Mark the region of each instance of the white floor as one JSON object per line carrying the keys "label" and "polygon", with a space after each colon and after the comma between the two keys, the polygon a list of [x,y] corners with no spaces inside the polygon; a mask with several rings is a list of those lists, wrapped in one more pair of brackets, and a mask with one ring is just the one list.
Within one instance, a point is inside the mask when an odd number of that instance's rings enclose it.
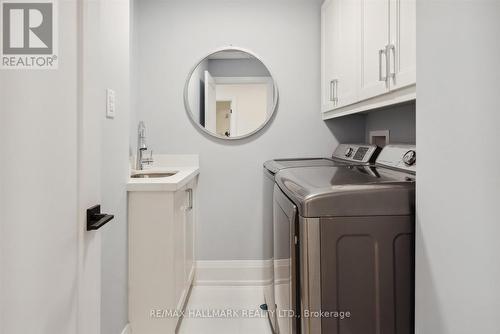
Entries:
{"label": "white floor", "polygon": [[[232,287],[194,286],[186,308],[186,315],[183,319],[178,334],[271,334],[271,330],[265,313],[260,311],[259,306],[264,303],[264,295],[263,288],[259,287]],[[219,317],[209,317],[215,315]],[[232,316],[229,312],[233,312]]]}

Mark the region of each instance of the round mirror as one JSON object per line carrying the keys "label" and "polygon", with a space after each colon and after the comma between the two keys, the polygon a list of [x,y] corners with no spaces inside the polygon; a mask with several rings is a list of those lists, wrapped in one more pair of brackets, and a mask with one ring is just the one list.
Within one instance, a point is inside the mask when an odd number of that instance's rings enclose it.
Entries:
{"label": "round mirror", "polygon": [[246,50],[232,47],[213,52],[199,62],[191,71],[187,79],[184,91],[184,101],[188,114],[194,123],[207,133],[216,137],[226,139],[241,139],[252,135],[259,131],[270,121],[278,103],[278,92],[276,84],[269,70],[257,56]]}

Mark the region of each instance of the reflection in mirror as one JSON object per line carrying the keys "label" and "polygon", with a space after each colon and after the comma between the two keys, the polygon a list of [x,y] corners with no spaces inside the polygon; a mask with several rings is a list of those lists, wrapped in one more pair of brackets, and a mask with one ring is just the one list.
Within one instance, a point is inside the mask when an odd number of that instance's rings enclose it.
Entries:
{"label": "reflection in mirror", "polygon": [[273,79],[267,67],[256,57],[246,51],[238,49],[228,49],[213,53],[201,61],[191,73],[185,89],[185,103],[189,113],[194,122],[210,134],[222,138],[235,139],[248,136],[260,130],[270,119],[277,105],[277,90]]}

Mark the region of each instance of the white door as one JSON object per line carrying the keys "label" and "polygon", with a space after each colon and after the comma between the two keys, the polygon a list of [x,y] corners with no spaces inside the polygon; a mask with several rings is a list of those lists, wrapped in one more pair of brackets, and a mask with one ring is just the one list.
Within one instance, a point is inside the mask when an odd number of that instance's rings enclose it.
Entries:
{"label": "white door", "polygon": [[78,329],[81,334],[92,333],[99,334],[101,329],[101,231],[86,231],[86,209],[101,203],[101,169],[102,117],[104,117],[104,104],[105,98],[104,91],[101,87],[102,75],[100,57],[101,32],[99,23],[101,10],[100,3],[86,0],[81,2],[79,14],[81,22],[80,29],[80,50],[81,56],[79,62],[79,95],[78,148],[78,188],[79,248]]}
{"label": "white door", "polygon": [[77,223],[77,131],[78,117],[76,108],[77,92],[77,51],[75,39],[77,35],[76,1],[57,1],[60,34],[59,43],[60,62],[58,70],[0,70],[0,186],[0,334],[24,334],[28,333],[49,334],[76,334],[78,301],[76,287],[78,283],[77,262],[79,227]]}
{"label": "white door", "polygon": [[390,0],[390,19],[391,23],[390,40],[391,48],[389,54],[391,66],[390,71],[393,75],[390,80],[391,90],[405,87],[416,83],[416,0]]}
{"label": "white door", "polygon": [[237,118],[238,112],[236,98],[235,98],[231,100],[230,123],[230,132],[231,136],[237,136],[238,132],[237,123]]}
{"label": "white door", "polygon": [[335,87],[335,95],[336,101],[335,108],[339,108],[356,102],[358,98],[358,94],[360,67],[360,39],[361,41],[360,28],[361,21],[360,12],[360,0],[334,0],[337,4],[334,6],[337,12],[334,25],[335,33],[334,56],[334,77],[338,80]]}
{"label": "white door", "polygon": [[384,93],[388,91],[388,85],[385,79],[387,66],[386,49],[389,39],[389,0],[361,0],[361,70],[360,100],[367,99]]}
{"label": "white door", "polygon": [[216,83],[214,79],[208,71],[205,71],[205,99],[204,97],[205,103],[205,128],[212,133],[216,133]]}
{"label": "white door", "polygon": [[98,12],[92,2],[86,1],[60,1],[58,7],[59,28],[65,33],[59,35],[59,50],[62,59],[57,70],[43,71],[3,71],[0,77],[0,120],[1,156],[17,157],[13,163],[2,163],[0,194],[0,334],[38,333],[43,334],[100,334],[100,329],[101,265],[100,234],[86,231],[86,209],[100,201],[100,131],[97,104],[102,108],[100,97],[91,85],[98,80],[98,44],[99,28],[95,23]]}

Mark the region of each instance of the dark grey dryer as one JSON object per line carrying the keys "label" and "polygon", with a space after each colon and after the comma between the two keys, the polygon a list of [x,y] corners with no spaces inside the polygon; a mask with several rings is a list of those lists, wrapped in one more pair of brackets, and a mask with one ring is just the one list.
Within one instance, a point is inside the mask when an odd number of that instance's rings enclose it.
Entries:
{"label": "dark grey dryer", "polygon": [[[387,146],[378,157],[376,167],[351,166],[347,167],[308,167],[283,170],[276,175],[274,198],[275,223],[282,226],[288,226],[289,236],[278,238],[278,248],[290,250],[288,260],[281,263],[291,273],[289,307],[301,313],[301,318],[279,318],[280,333],[333,334],[347,333],[352,334],[404,334],[413,332],[414,256],[415,147],[403,145]],[[349,312],[349,316],[340,319],[335,312]],[[318,317],[318,311],[329,312],[330,317],[325,313]]]}
{"label": "dark grey dryer", "polygon": [[286,264],[290,255],[290,248],[283,243],[283,237],[288,241],[290,237],[290,226],[275,223],[280,220],[273,218],[273,193],[275,181],[275,174],[282,170],[295,168],[319,166],[327,166],[331,167],[360,165],[367,166],[374,163],[380,150],[376,145],[362,144],[339,144],[333,153],[331,158],[302,158],[276,159],[265,162],[264,167],[263,215],[265,230],[265,243],[268,247],[265,251],[266,256],[274,263],[274,283],[265,287],[265,299],[269,312],[271,325],[274,332],[287,333],[285,328],[279,328],[278,323],[279,318],[282,327],[290,327],[288,319],[283,317],[278,317],[278,312],[282,313],[290,307],[292,293],[288,292],[295,285],[290,268]]}

